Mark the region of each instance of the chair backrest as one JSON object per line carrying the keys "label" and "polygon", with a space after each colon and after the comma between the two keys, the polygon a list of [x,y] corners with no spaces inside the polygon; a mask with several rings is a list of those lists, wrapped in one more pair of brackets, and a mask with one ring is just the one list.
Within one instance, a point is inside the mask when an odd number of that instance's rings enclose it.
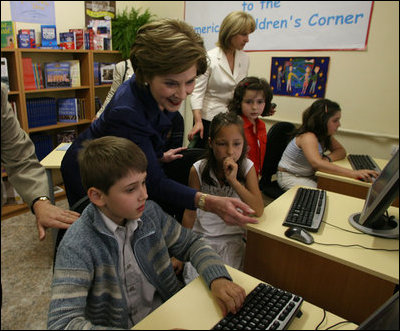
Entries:
{"label": "chair backrest", "polygon": [[[196,161],[204,157],[206,150],[201,148],[189,148],[180,152],[184,156],[169,163],[164,163],[163,169],[167,177],[176,181],[184,185],[188,185],[189,174],[192,166]],[[172,216],[181,223],[184,211],[184,208],[180,208],[176,206],[171,206],[170,204],[162,203],[161,201],[157,201],[159,205],[163,208],[163,210]]]}
{"label": "chair backrest", "polygon": [[262,181],[265,183],[270,183],[272,175],[276,173],[279,162],[283,153],[293,134],[295,129],[295,125],[289,122],[278,122],[273,125],[269,130],[267,134],[267,139],[266,152],[262,172]]}
{"label": "chair backrest", "polygon": [[164,163],[163,169],[168,178],[170,178],[184,185],[188,185],[188,181],[190,170],[193,164],[194,163],[205,155],[206,150],[201,148],[189,148],[179,153],[184,156],[169,163]]}

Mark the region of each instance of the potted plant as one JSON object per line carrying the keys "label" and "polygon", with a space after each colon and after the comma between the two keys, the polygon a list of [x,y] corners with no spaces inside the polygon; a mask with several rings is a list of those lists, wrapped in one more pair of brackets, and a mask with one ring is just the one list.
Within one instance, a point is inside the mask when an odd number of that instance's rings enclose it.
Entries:
{"label": "potted plant", "polygon": [[130,51],[133,44],[135,40],[138,29],[143,25],[151,21],[153,14],[151,14],[147,8],[144,13],[140,13],[140,9],[136,10],[135,8],[132,8],[129,14],[125,8],[122,13],[117,13],[114,19],[112,19],[112,37],[113,49],[121,51],[122,57],[125,59],[129,58]]}

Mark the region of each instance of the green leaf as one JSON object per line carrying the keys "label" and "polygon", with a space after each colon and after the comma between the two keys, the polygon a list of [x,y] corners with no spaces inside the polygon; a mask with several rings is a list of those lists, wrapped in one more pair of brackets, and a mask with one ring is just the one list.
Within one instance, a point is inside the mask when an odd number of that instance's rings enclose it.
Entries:
{"label": "green leaf", "polygon": [[153,19],[154,15],[150,13],[147,8],[144,13],[140,13],[140,9],[136,10],[135,8],[132,8],[129,14],[125,8],[121,13],[117,13],[114,19],[111,20],[112,26],[112,39],[113,49],[121,51],[122,56],[124,59],[129,58],[130,51],[133,43],[134,43],[138,29],[143,25],[149,22]]}

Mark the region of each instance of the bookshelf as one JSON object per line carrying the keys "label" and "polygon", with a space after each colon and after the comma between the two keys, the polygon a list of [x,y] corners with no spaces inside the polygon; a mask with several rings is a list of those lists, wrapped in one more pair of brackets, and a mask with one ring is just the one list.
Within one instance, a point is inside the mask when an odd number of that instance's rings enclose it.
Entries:
{"label": "bookshelf", "polygon": [[[10,90],[8,100],[15,102],[17,110],[17,116],[21,126],[28,134],[35,134],[39,133],[51,135],[53,142],[53,149],[57,146],[56,136],[58,132],[68,129],[76,129],[78,134],[86,129],[90,124],[95,116],[95,96],[99,97],[102,102],[104,101],[111,85],[112,84],[98,85],[94,85],[94,62],[101,62],[116,63],[122,60],[121,53],[117,51],[83,50],[68,50],[36,49],[32,48],[21,49],[1,48],[1,56],[7,59]],[[46,88],[31,90],[25,90],[22,58],[31,58],[33,63],[41,63],[74,60],[79,60],[80,66],[80,71],[81,85],[77,87],[53,88]],[[29,128],[27,109],[27,100],[39,97],[70,98],[68,97],[83,98],[85,101],[85,114],[84,118],[75,123],[63,123],[57,122],[56,124]],[[2,209],[2,218],[14,216],[20,213],[28,211],[28,207],[25,205],[5,205]],[[61,197],[56,195],[56,200],[65,197],[65,193],[61,193]],[[18,211],[13,212],[14,208]]]}

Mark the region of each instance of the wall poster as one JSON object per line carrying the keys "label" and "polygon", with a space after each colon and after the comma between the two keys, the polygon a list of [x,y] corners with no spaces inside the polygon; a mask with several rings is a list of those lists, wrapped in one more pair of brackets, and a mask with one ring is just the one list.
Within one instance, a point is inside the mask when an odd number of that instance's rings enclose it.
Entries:
{"label": "wall poster", "polygon": [[330,57],[272,57],[271,66],[271,71],[270,84],[273,91],[274,95],[279,95],[299,97],[322,98],[325,96],[329,62]]}

